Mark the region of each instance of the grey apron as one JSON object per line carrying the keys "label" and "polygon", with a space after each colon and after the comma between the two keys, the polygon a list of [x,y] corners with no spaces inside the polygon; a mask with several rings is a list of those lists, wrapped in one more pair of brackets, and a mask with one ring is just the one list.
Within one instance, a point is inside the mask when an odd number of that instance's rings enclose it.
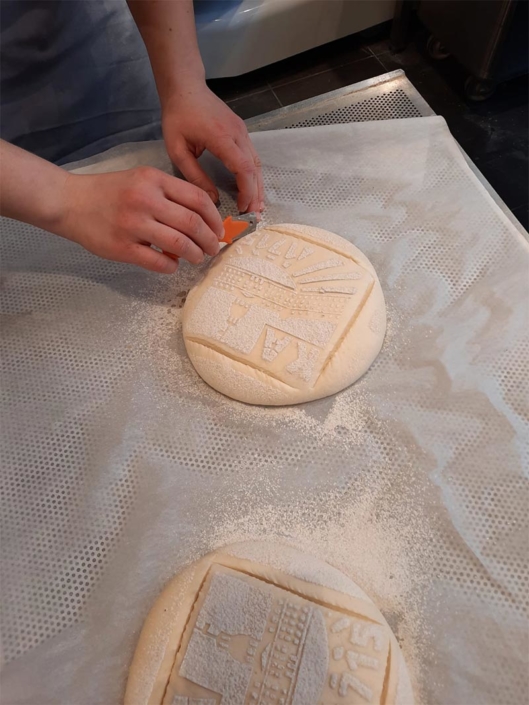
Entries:
{"label": "grey apron", "polygon": [[0,52],[1,56],[0,95],[1,106],[0,135],[4,139],[58,164],[87,157],[123,142],[161,138],[159,102],[147,53],[125,0],[0,0]]}

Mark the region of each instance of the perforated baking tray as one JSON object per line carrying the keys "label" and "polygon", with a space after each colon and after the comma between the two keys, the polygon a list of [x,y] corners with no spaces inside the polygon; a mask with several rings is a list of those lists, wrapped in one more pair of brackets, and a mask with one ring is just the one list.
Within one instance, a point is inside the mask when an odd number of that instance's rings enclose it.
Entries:
{"label": "perforated baking tray", "polygon": [[[307,222],[342,234],[371,258],[384,284],[390,324],[384,350],[364,379],[342,394],[301,407],[267,410],[235,404],[203,385],[192,369],[181,341],[181,306],[185,293],[201,273],[183,263],[176,277],[165,277],[92,256],[76,244],[7,219],[0,219],[1,406],[0,481],[0,626],[3,652],[2,693],[9,705],[119,703],[141,624],[163,586],[185,565],[217,547],[248,539],[287,542],[336,566],[360,584],[383,611],[399,639],[422,701],[433,704],[512,705],[527,701],[527,397],[527,245],[469,174],[440,117],[259,133],[254,139],[265,164],[269,222]],[[103,171],[145,163],[171,171],[163,143],[131,144],[93,160]],[[233,179],[216,172],[223,208],[235,208]],[[396,84],[410,100],[412,108],[428,110],[399,71]],[[319,100],[337,118],[351,116],[346,103],[333,103],[324,95]],[[362,116],[360,93],[367,83],[343,91]],[[293,107],[290,127],[315,116]],[[355,159],[350,159],[344,143],[354,146]],[[259,119],[272,127],[272,115]],[[378,94],[370,89],[364,103]]]}
{"label": "perforated baking tray", "polygon": [[304,127],[352,122],[431,116],[435,114],[408,79],[403,70],[397,70],[373,78],[284,107],[246,121],[249,130],[253,131]]}
{"label": "perforated baking tray", "polygon": [[[370,79],[287,106],[245,121],[250,132],[265,130],[288,129],[320,125],[327,125],[344,123],[432,116],[436,114],[406,76],[403,70],[395,70]],[[526,239],[529,235],[504,202],[462,149],[461,150],[469,166],[497,204]]]}

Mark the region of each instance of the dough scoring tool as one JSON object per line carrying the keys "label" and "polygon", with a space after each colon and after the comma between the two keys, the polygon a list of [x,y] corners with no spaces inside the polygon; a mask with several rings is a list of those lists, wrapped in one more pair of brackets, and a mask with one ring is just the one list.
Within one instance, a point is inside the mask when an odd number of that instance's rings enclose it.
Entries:
{"label": "dough scoring tool", "polygon": [[[223,222],[224,230],[224,236],[219,242],[223,243],[227,246],[251,233],[255,231],[258,220],[256,212],[251,212],[234,217],[229,215]],[[163,251],[164,254],[173,259],[178,261],[179,257],[175,254]]]}

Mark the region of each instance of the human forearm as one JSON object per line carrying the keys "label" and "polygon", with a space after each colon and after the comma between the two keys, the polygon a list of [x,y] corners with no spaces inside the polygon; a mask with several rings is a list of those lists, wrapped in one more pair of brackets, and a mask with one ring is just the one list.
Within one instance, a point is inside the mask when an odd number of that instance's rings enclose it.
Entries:
{"label": "human forearm", "polygon": [[235,176],[239,190],[238,203],[239,211],[262,210],[264,206],[264,192],[260,161],[250,139],[244,122],[210,91],[205,82],[205,73],[197,43],[192,0],[127,0],[129,6],[147,47],[162,106],[162,128],[169,156],[187,180],[207,192],[213,201],[217,201],[219,195],[215,185],[197,160],[206,149],[220,159]]}
{"label": "human forearm", "polygon": [[95,254],[109,259],[136,264],[153,271],[170,273],[175,271],[178,263],[158,250],[182,257],[195,264],[203,260],[204,254],[215,255],[219,250],[218,240],[223,234],[222,218],[206,194],[197,187],[150,167],[144,167],[102,174],[84,175],[70,173],[4,141],[0,141],[0,214],[26,222],[76,242]]}
{"label": "human forearm", "polygon": [[68,173],[61,168],[7,142],[0,140],[0,211],[1,215],[23,221],[47,230],[55,231],[64,216],[65,205],[63,196]]}
{"label": "human forearm", "polygon": [[162,106],[177,93],[205,80],[205,73],[197,43],[193,5],[192,0],[127,0],[129,7],[147,48]]}

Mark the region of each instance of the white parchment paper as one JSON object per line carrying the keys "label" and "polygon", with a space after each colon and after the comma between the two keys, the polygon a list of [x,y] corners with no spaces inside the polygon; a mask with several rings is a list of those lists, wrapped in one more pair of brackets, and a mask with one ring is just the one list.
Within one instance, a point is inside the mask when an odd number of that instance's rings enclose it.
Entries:
{"label": "white parchment paper", "polygon": [[[2,439],[1,443],[3,703],[112,705],[122,698],[128,668],[144,618],[167,580],[187,563],[228,542],[259,538],[287,542],[328,561],[354,579],[381,608],[401,643],[419,701],[449,705],[517,705],[528,700],[528,358],[528,245],[468,169],[442,118],[425,118],[258,133],[252,136],[263,160],[267,194],[266,222],[306,223],[336,232],[362,249],[376,267],[387,299],[389,326],[384,348],[370,371],[354,386],[335,397],[290,409],[251,408],[225,398],[203,385],[186,358],[180,330],[181,304],[200,271],[182,263],[177,276],[165,277],[97,259],[74,244],[13,221],[2,220],[1,341]],[[160,143],[127,146],[84,165],[84,170],[113,170],[147,162],[169,171],[170,165]],[[216,163],[205,160],[222,189],[222,212],[233,211],[234,183]]]}

